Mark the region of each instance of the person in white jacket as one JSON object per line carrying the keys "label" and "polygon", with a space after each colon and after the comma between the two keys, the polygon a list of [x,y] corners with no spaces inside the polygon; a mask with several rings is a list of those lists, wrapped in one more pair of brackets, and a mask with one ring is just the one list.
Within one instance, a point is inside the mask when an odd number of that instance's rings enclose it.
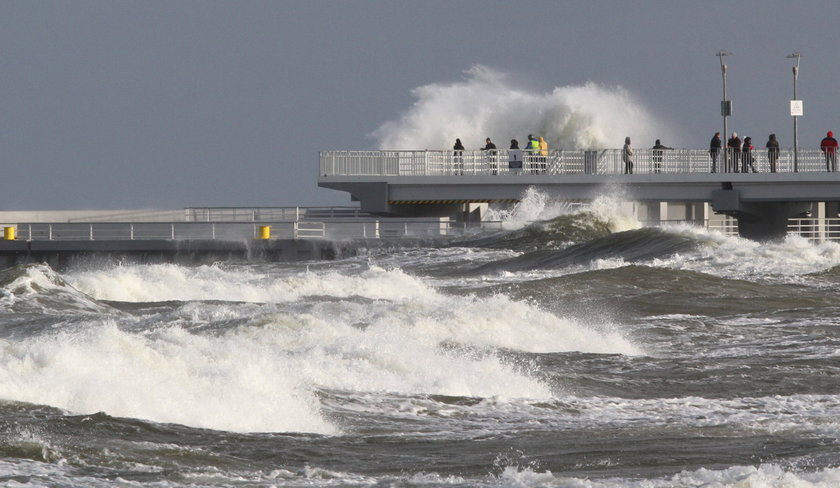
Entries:
{"label": "person in white jacket", "polygon": [[631,145],[630,137],[625,137],[625,143],[623,147],[622,158],[625,165],[625,174],[633,174],[633,160],[632,162],[633,151]]}

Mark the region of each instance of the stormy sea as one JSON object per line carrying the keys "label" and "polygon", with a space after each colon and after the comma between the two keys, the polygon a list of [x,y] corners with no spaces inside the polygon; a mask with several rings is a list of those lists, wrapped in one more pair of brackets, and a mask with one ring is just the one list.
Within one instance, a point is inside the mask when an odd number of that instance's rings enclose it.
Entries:
{"label": "stormy sea", "polygon": [[15,487],[272,487],[831,487],[840,485],[840,247],[834,242],[816,244],[797,237],[761,244],[687,225],[647,227],[608,205],[523,215],[500,212],[505,229],[437,242],[347,249],[334,260],[291,263],[220,262],[207,265],[84,263],[58,270],[38,263],[0,271],[0,485]]}

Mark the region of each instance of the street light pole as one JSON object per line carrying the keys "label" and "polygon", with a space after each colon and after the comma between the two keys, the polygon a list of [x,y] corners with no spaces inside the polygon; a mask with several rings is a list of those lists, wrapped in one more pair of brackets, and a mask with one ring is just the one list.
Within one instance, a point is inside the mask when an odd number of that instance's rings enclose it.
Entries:
{"label": "street light pole", "polygon": [[796,58],[796,63],[792,70],[793,74],[793,100],[791,104],[791,115],[793,116],[794,124],[794,172],[798,172],[798,116],[802,114],[802,105],[797,96],[797,83],[799,71],[799,66],[801,55],[797,50],[786,58]]}
{"label": "street light pole", "polygon": [[[724,56],[732,55],[732,52],[721,50],[715,55],[719,57],[722,77],[723,81],[723,99],[721,103],[721,114],[723,118],[723,141],[727,141],[728,139],[727,117],[731,115],[731,101],[728,100],[727,95],[727,81],[726,77],[727,67],[722,60]],[[722,164],[725,169],[728,160],[727,149],[724,143]]]}

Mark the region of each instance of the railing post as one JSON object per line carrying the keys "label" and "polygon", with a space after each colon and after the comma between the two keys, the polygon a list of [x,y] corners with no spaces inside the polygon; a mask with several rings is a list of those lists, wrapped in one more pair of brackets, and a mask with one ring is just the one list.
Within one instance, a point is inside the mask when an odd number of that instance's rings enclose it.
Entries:
{"label": "railing post", "polygon": [[89,224],[89,238],[91,241],[94,240],[93,224]]}

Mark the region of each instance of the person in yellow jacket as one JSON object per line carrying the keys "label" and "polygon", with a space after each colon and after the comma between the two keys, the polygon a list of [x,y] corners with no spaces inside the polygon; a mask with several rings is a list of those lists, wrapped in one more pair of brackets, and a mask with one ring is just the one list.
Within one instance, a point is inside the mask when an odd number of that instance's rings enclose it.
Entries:
{"label": "person in yellow jacket", "polygon": [[548,144],[542,136],[539,137],[540,157],[540,170],[545,174],[547,167],[547,157],[549,153],[548,150]]}

